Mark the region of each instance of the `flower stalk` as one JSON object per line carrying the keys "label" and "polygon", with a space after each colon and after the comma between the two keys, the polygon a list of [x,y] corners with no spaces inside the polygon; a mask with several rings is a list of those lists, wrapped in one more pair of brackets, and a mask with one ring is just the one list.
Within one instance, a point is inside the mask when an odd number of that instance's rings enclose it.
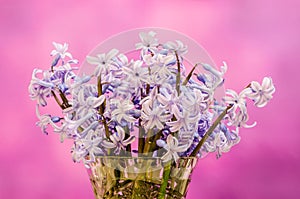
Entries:
{"label": "flower stalk", "polygon": [[54,91],[52,89],[51,93],[53,96],[58,105],[60,106],[62,110],[65,109],[63,105],[63,103],[62,105]]}
{"label": "flower stalk", "polygon": [[64,108],[65,109],[71,107],[71,105],[70,105],[68,100],[64,93],[59,89],[59,93],[61,98],[63,102],[62,105]]}
{"label": "flower stalk", "polygon": [[164,199],[166,194],[166,190],[168,183],[169,177],[170,179],[171,167],[171,161],[170,161],[166,163],[164,167],[162,181],[160,189],[160,193],[159,194],[158,199]]}
{"label": "flower stalk", "polygon": [[145,143],[143,153],[146,153],[151,152],[149,150],[151,146],[153,141],[151,139],[153,135],[153,129],[149,129],[146,136],[147,136],[145,140]]}
{"label": "flower stalk", "polygon": [[229,110],[231,109],[233,105],[228,105],[226,108],[218,117],[214,122],[212,125],[205,134],[204,136],[197,145],[195,149],[192,152],[189,157],[196,157],[196,156],[201,148],[205,142],[209,137],[215,129],[220,123],[223,118],[224,118],[228,111]]}
{"label": "flower stalk", "polygon": [[188,75],[182,84],[183,86],[187,85],[188,82],[192,76],[194,71],[198,65],[200,63],[196,63],[198,64],[195,64],[191,71],[190,71]]}
{"label": "flower stalk", "polygon": [[179,97],[180,94],[180,89],[181,73],[181,63],[180,63],[178,54],[175,50],[175,52],[177,67],[176,83],[176,90],[178,94]]}
{"label": "flower stalk", "polygon": [[[103,104],[100,105],[99,109],[99,113],[101,116],[102,120],[101,120],[105,129],[105,134],[107,139],[110,139],[110,134],[107,122],[104,115],[105,103],[106,100],[104,100]],[[96,79],[99,81],[97,81],[98,97],[100,97],[103,93],[102,88],[101,75],[98,75],[100,76]]]}

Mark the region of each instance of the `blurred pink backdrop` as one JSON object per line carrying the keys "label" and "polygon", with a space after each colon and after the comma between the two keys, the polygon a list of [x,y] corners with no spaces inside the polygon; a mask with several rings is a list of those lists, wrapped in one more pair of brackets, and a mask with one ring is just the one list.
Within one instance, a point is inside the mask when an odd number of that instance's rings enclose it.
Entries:
{"label": "blurred pink backdrop", "polygon": [[51,62],[50,53],[53,41],[70,43],[70,50],[76,58],[82,61],[85,57],[97,44],[113,34],[133,28],[153,26],[177,30],[191,37],[204,46],[219,66],[224,59],[229,64],[229,70],[226,76],[226,88],[240,89],[251,80],[261,81],[264,76],[272,76],[277,89],[274,98],[268,106],[262,109],[254,109],[250,107],[250,118],[259,122],[254,129],[241,129],[242,142],[218,160],[212,155],[200,161],[194,173],[188,195],[188,199],[283,199],[300,199],[300,136],[298,116],[300,110],[299,103],[300,94],[298,84],[300,68],[299,56],[300,48],[300,0],[226,0],[146,1],[113,0],[107,1],[74,1],[53,0],[49,1],[27,0],[0,0],[0,86],[1,90],[0,177],[0,198],[49,199],[83,198],[92,199],[93,194],[84,165],[72,163],[70,152],[71,142],[60,144],[58,135],[52,134],[46,136],[34,125],[36,121],[34,102],[29,100],[27,88],[34,67],[47,68]]}

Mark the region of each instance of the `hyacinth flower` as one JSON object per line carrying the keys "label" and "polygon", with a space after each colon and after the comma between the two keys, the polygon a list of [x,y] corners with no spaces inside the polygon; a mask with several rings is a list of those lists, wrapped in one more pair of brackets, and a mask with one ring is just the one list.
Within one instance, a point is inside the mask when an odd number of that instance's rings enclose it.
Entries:
{"label": "hyacinth flower", "polygon": [[144,102],[141,116],[142,124],[145,128],[147,130],[151,129],[155,127],[158,129],[163,129],[164,127],[164,125],[163,125],[166,121],[170,120],[171,116],[170,114],[166,114],[163,109],[156,105],[151,103],[145,103]]}
{"label": "hyacinth flower", "polygon": [[151,31],[147,33],[143,32],[142,31],[139,35],[141,40],[141,42],[136,44],[136,49],[141,49],[142,51],[140,52],[145,53],[155,51],[159,43],[158,44],[158,39],[154,36],[156,36],[156,33],[152,31]]}
{"label": "hyacinth flower", "polygon": [[[54,132],[60,135],[60,142],[69,139],[74,143],[71,149],[73,162],[82,162],[96,174],[91,179],[95,190],[104,181],[113,182],[106,194],[123,197],[129,192],[125,190],[130,187],[132,194],[129,198],[141,198],[141,188],[152,183],[148,177],[155,173],[159,173],[159,183],[145,189],[151,191],[158,192],[153,198],[164,199],[167,192],[182,198],[186,195],[187,180],[183,180],[185,186],[181,187],[181,177],[186,178],[195,166],[194,159],[204,157],[210,153],[215,153],[218,159],[241,141],[240,129],[254,127],[256,123],[248,124],[249,117],[247,109],[248,101],[253,101],[256,107],[264,107],[274,95],[275,88],[271,77],[265,77],[261,83],[253,81],[240,92],[228,89],[221,100],[216,100],[216,92],[225,82],[225,74],[228,68],[226,62],[218,69],[207,63],[200,62],[190,63],[186,58],[189,46],[179,40],[161,42],[154,31],[139,33],[140,42],[136,43],[136,50],[139,54],[138,58],[126,55],[113,48],[106,52],[97,52],[86,57],[86,63],[95,69],[91,74],[76,75],[78,61],[68,51],[70,45],[53,42],[54,49],[50,53],[53,59],[48,70],[34,69],[28,89],[31,99],[37,102],[36,109],[36,114],[39,121],[35,124],[40,127],[43,133],[48,134],[51,126]],[[48,105],[49,100],[53,100],[62,110],[58,113],[41,114],[41,110]],[[137,180],[128,179],[114,182],[114,176],[118,179],[129,171],[135,172],[141,169],[146,171],[145,175],[137,174]],[[105,164],[112,159],[119,161],[114,169]],[[191,69],[186,69],[186,63],[194,64]],[[180,190],[166,190],[170,188],[179,186]],[[152,164],[159,172],[152,172]],[[96,197],[102,198],[102,189],[100,195],[96,192]],[[124,167],[124,171],[116,169]],[[176,191],[184,191],[178,195]]]}
{"label": "hyacinth flower", "polygon": [[61,44],[54,42],[53,43],[53,47],[54,45],[55,49],[51,51],[50,55],[53,56],[58,56],[63,59],[66,57],[68,57],[72,59],[72,57],[71,53],[67,52],[68,48],[68,44],[67,43]]}
{"label": "hyacinth flower", "polygon": [[[92,74],[77,75],[74,65],[79,62],[68,52],[69,48],[67,43],[61,44],[53,42],[54,49],[51,53],[53,59],[49,70],[34,69],[29,87],[30,99],[37,101],[38,109],[47,106],[47,101],[52,97],[62,110],[61,115],[53,117],[49,114],[42,115],[37,110],[37,115],[40,121],[36,124],[45,132],[48,125],[61,135],[61,141],[71,138],[74,142],[72,154],[74,161],[93,162],[96,156],[106,155],[109,150],[111,155],[122,155],[124,151],[133,153],[128,146],[138,141],[138,152],[161,158],[166,162],[176,160],[180,157],[204,157],[206,153],[216,152],[218,157],[240,141],[239,128],[244,127],[249,128],[257,124],[247,125],[249,117],[247,110],[248,99],[254,102],[256,107],[264,107],[273,96],[275,90],[271,77],[265,77],[261,83],[253,81],[239,93],[228,88],[222,101],[216,101],[214,96],[216,89],[224,84],[224,76],[228,68],[225,62],[219,70],[206,63],[195,63],[194,67],[189,71],[184,66],[185,55],[188,51],[188,46],[178,40],[161,43],[154,31],[139,33],[140,41],[136,45],[136,50],[141,51],[138,59],[129,58],[115,49],[86,57],[87,63],[95,68]],[[204,72],[199,74],[194,71],[198,67],[202,67]],[[133,134],[138,131],[138,140]]]}
{"label": "hyacinth flower", "polygon": [[258,107],[263,107],[267,104],[269,100],[273,98],[273,96],[272,96],[275,91],[275,87],[274,86],[271,78],[269,77],[264,77],[264,78],[261,85],[257,82],[255,81],[251,82],[250,87],[251,91],[246,94],[248,98],[252,99],[255,103],[253,104]]}
{"label": "hyacinth flower", "polygon": [[113,60],[118,53],[118,50],[116,49],[111,49],[107,54],[103,53],[104,54],[99,54],[95,57],[91,56],[87,56],[87,60],[90,64],[95,65],[96,65],[93,75],[97,77],[98,77],[102,74],[108,74],[114,62]]}
{"label": "hyacinth flower", "polygon": [[163,162],[167,162],[173,159],[173,157],[175,161],[177,161],[179,157],[178,153],[180,152],[184,152],[187,148],[187,146],[185,145],[179,146],[179,142],[178,142],[177,138],[173,137],[172,135],[168,135],[166,142],[163,140],[157,140],[157,145],[163,148],[167,151],[161,158],[162,158]]}
{"label": "hyacinth flower", "polygon": [[[51,82],[49,79],[43,78],[45,79],[40,79],[37,77],[38,73],[43,73],[43,71],[39,69],[34,69],[32,76],[32,78],[28,89],[30,94],[30,98],[33,100],[37,100],[38,104],[42,106],[46,106],[47,104],[46,98],[50,97],[51,95],[52,90],[55,88],[55,83]],[[46,76],[44,72],[44,77]]]}
{"label": "hyacinth flower", "polygon": [[116,126],[116,132],[112,134],[109,138],[110,138],[110,141],[106,140],[103,140],[102,146],[109,149],[115,148],[114,152],[116,153],[114,154],[119,154],[121,150],[125,150],[127,145],[132,144],[130,143],[134,142],[135,138],[134,136],[131,136],[126,139],[125,136],[125,132],[123,128],[119,126]]}
{"label": "hyacinth flower", "polygon": [[49,124],[55,129],[55,128],[59,128],[55,125],[55,122],[57,122],[61,119],[60,118],[54,117],[52,117],[48,114],[41,115],[39,110],[39,106],[37,103],[36,108],[36,112],[37,118],[40,120],[35,124],[40,127],[43,133],[48,134],[48,132],[46,130]]}

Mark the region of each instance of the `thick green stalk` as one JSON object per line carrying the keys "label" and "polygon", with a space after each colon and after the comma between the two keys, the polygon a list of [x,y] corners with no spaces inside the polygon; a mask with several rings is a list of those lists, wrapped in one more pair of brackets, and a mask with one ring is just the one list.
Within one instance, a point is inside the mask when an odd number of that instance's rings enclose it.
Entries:
{"label": "thick green stalk", "polygon": [[65,109],[69,107],[71,107],[71,105],[69,103],[67,98],[63,92],[59,89],[59,93],[61,98],[63,102],[62,104],[64,108]]}
{"label": "thick green stalk", "polygon": [[98,97],[102,95],[102,87],[101,78],[101,74],[97,79],[97,85],[98,93]]}
{"label": "thick green stalk", "polygon": [[145,142],[143,153],[148,153],[151,145],[152,143],[151,138],[153,133],[153,129],[149,129],[147,133],[147,136]]}
{"label": "thick green stalk", "polygon": [[[127,125],[124,127],[125,135],[125,139],[129,138],[130,136],[130,130],[128,126]],[[126,151],[130,153],[128,154],[131,155],[131,144],[128,144],[126,147]]]}
{"label": "thick green stalk", "polygon": [[51,93],[53,96],[58,105],[62,108],[60,109],[64,109],[64,107],[61,103],[53,90],[52,89]]}
{"label": "thick green stalk", "polygon": [[102,120],[105,130],[105,132],[106,138],[110,140],[110,135],[108,125],[105,118],[104,118],[103,114],[101,115],[103,119]]}
{"label": "thick green stalk", "polygon": [[150,85],[148,83],[146,86],[146,94],[147,96],[150,92]]}
{"label": "thick green stalk", "polygon": [[153,136],[153,139],[150,147],[149,152],[153,152],[154,151],[156,146],[156,142],[162,135],[162,130],[161,130],[154,135],[156,136]]}
{"label": "thick green stalk", "polygon": [[[101,75],[100,75],[97,80],[98,80],[97,86],[98,92],[98,97],[100,97],[103,93],[102,88]],[[99,110],[99,114],[102,115],[103,115],[104,111],[104,107],[105,109],[104,105],[105,101],[104,103],[100,105]]]}
{"label": "thick green stalk", "polygon": [[196,147],[190,155],[190,157],[195,157],[198,153],[201,148],[205,142],[212,133],[217,126],[218,126],[221,121],[225,116],[226,115],[228,110],[232,107],[232,105],[228,105],[226,108],[218,117],[214,122],[212,125],[208,130],[204,136],[200,141]]}
{"label": "thick green stalk", "polygon": [[166,194],[166,189],[168,184],[169,176],[170,178],[171,168],[171,161],[169,161],[164,167],[163,176],[162,183],[160,188],[160,192],[158,198],[159,199],[164,199]]}
{"label": "thick green stalk", "polygon": [[[102,118],[102,122],[105,129],[105,132],[106,138],[110,140],[110,135],[108,126],[106,120],[104,116],[105,102],[104,100],[103,104],[100,105],[99,110],[99,114],[100,114]],[[101,75],[100,75],[97,80],[98,82],[97,81],[98,97],[99,97],[103,94],[102,87],[101,79]]]}
{"label": "thick green stalk", "polygon": [[176,60],[177,64],[177,68],[176,83],[176,89],[179,97],[180,93],[180,83],[181,79],[180,81],[181,75],[181,71],[179,58],[177,52],[175,51]]}
{"label": "thick green stalk", "polygon": [[186,85],[192,76],[192,75],[194,71],[198,65],[198,63],[194,65],[194,66],[186,78],[182,84],[182,85]]}
{"label": "thick green stalk", "polygon": [[144,147],[145,143],[145,141],[144,136],[145,132],[144,128],[140,125],[139,126],[139,131],[138,146],[138,153],[140,156],[143,152]]}

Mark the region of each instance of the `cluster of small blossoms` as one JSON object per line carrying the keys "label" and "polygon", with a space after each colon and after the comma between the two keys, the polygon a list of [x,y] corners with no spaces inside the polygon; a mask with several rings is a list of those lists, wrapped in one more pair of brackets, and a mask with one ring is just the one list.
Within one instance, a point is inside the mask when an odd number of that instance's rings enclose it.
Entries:
{"label": "cluster of small blossoms", "polygon": [[[37,101],[36,111],[38,119],[37,125],[41,127],[43,132],[47,134],[47,126],[52,126],[55,132],[60,134],[62,143],[66,138],[73,140],[72,155],[74,161],[88,163],[94,162],[97,156],[133,156],[136,152],[138,156],[159,157],[165,162],[183,157],[196,156],[201,157],[210,152],[216,152],[219,158],[223,152],[228,152],[230,148],[239,142],[239,128],[255,126],[246,124],[248,117],[246,105],[247,98],[251,99],[257,107],[264,107],[271,98],[275,90],[271,78],[264,77],[262,84],[253,81],[244,89],[239,94],[232,90],[227,90],[222,102],[217,102],[214,96],[216,89],[224,84],[224,75],[227,69],[226,63],[220,67],[220,71],[205,63],[197,63],[187,75],[184,64],[184,56],[187,52],[188,47],[180,41],[160,43],[155,32],[141,33],[140,35],[141,42],[136,44],[136,50],[140,51],[140,58],[136,60],[130,60],[116,49],[94,56],[87,56],[87,62],[95,67],[92,74],[78,76],[73,72],[78,68],[71,66],[78,63],[68,51],[68,44],[53,43],[55,48],[51,53],[54,59],[49,70],[34,69],[29,88],[30,98]],[[48,98],[53,98],[62,109],[61,115],[40,114],[40,107],[46,106]],[[206,73],[194,74],[195,67],[202,67]],[[132,142],[138,142],[138,149],[132,149]],[[224,112],[224,117],[214,120]]]}

